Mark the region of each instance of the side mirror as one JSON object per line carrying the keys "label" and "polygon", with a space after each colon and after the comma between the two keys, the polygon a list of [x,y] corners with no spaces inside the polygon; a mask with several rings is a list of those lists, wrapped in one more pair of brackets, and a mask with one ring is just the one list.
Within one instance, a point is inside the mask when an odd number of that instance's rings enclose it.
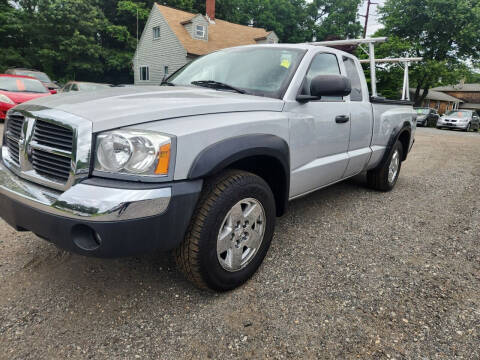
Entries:
{"label": "side mirror", "polygon": [[297,101],[304,102],[312,100],[319,99],[323,96],[348,96],[351,92],[351,81],[347,77],[340,75],[319,75],[312,79],[310,86],[310,95],[300,95],[297,97]]}

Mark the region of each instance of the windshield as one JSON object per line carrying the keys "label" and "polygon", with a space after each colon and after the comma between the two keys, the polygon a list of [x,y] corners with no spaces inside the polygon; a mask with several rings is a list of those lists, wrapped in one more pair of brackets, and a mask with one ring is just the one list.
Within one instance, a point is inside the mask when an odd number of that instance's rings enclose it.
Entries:
{"label": "windshield", "polygon": [[28,76],[33,77],[43,82],[47,82],[50,83],[51,81],[49,77],[45,73],[32,71],[20,70],[15,70],[15,74],[17,75]]}
{"label": "windshield", "polygon": [[451,111],[446,114],[449,116],[462,118],[464,117],[468,117],[472,115],[472,112],[468,111]]}
{"label": "windshield", "polygon": [[79,83],[79,89],[82,91],[94,91],[108,88],[112,87],[110,86],[112,85],[102,84],[84,83]]}
{"label": "windshield", "polygon": [[40,81],[33,79],[24,78],[16,77],[0,77],[0,90],[8,91],[13,92],[21,92],[42,93],[46,93],[49,91],[45,87]]}
{"label": "windshield", "polygon": [[420,115],[424,114],[428,114],[430,110],[428,109],[416,109],[417,114],[421,114]]}
{"label": "windshield", "polygon": [[[273,47],[250,47],[246,48],[235,48],[222,50],[197,59],[186,66],[171,76],[168,80],[170,84],[182,86],[191,86],[193,82],[212,81],[222,83],[244,91],[249,94],[278,98],[282,96],[305,52],[304,50]],[[230,91],[234,90],[226,87],[218,87],[219,90]]]}

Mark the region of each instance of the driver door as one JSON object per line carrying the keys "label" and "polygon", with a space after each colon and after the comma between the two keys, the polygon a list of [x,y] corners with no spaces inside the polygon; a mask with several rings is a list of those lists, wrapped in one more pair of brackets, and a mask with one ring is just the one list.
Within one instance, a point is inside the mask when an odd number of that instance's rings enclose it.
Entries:
{"label": "driver door", "polygon": [[[338,181],[342,179],[349,161],[348,152],[350,133],[350,105],[341,97],[322,97],[322,99],[304,103],[296,102],[291,111],[293,115],[290,121],[290,136],[292,151],[291,156],[292,160],[291,197],[298,196]],[[322,52],[316,54],[312,60],[303,82],[301,90],[301,95],[310,95],[310,86],[312,79],[319,75],[333,74],[340,76],[341,72],[338,58],[334,53]]]}

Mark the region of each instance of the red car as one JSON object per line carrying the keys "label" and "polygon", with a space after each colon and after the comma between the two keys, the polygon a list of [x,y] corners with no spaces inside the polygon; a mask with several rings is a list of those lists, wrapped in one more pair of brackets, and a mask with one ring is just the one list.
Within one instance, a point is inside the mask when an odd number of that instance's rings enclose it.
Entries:
{"label": "red car", "polygon": [[38,80],[32,77],[15,75],[0,74],[0,120],[5,119],[6,113],[10,108],[27,101],[38,98],[51,95],[49,90]]}

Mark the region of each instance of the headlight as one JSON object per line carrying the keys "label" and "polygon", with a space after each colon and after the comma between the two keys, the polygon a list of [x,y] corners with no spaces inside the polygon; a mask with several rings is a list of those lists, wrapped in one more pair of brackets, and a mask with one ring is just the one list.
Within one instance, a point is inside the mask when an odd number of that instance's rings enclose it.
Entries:
{"label": "headlight", "polygon": [[135,130],[118,130],[104,133],[97,136],[97,141],[95,163],[95,170],[103,172],[124,174],[128,175],[159,176],[164,176],[168,175],[170,161],[172,138],[168,136],[151,131]]}
{"label": "headlight", "polygon": [[0,102],[6,103],[8,104],[15,105],[15,102],[10,99],[9,97],[3,94],[0,94]]}

